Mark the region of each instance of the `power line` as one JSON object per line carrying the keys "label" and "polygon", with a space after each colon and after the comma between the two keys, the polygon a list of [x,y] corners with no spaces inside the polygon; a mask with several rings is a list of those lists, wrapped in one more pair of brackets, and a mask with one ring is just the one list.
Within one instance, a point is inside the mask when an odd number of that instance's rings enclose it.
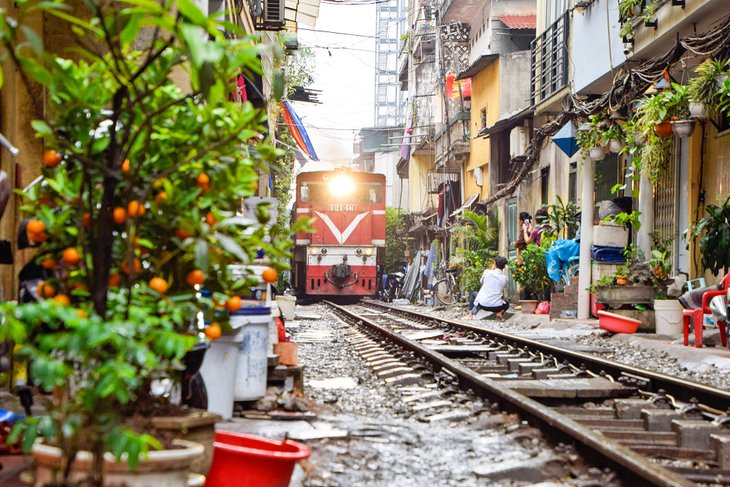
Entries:
{"label": "power line", "polygon": [[298,30],[315,32],[316,33],[325,33],[339,35],[351,36],[355,37],[370,38],[375,39],[378,37],[374,35],[367,35],[350,33],[333,31],[326,30],[314,29],[299,27]]}

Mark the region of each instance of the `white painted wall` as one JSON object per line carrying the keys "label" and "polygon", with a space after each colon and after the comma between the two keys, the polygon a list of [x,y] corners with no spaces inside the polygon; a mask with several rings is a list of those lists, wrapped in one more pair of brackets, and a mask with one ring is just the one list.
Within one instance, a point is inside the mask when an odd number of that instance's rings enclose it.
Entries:
{"label": "white painted wall", "polygon": [[374,154],[374,168],[373,172],[386,175],[386,205],[406,211],[409,211],[408,179],[400,179],[396,171],[396,166],[399,156],[399,151],[393,151],[391,152],[379,152]]}
{"label": "white painted wall", "polygon": [[[574,91],[578,93],[603,93],[609,86],[601,86],[610,80],[611,69],[617,69],[625,62],[624,45],[618,34],[620,27],[618,9],[618,0],[595,0],[590,6],[584,9],[580,13],[576,10],[573,14],[569,70],[574,84]],[[602,78],[605,83],[595,83]]]}

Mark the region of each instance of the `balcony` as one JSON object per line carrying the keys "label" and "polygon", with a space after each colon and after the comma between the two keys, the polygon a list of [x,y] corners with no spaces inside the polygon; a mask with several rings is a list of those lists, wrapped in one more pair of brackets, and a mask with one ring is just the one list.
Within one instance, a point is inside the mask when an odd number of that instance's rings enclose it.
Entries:
{"label": "balcony", "polygon": [[569,29],[569,10],[531,42],[531,99],[533,106],[542,103],[567,85],[568,81],[568,51]]}
{"label": "balcony", "polygon": [[455,117],[451,119],[448,136],[445,131],[435,136],[435,166],[436,170],[450,172],[459,173],[463,164],[467,159],[470,153],[469,124],[469,111],[458,112]]}
{"label": "balcony", "polygon": [[402,41],[400,50],[397,61],[398,69],[398,80],[400,84],[401,91],[407,91],[408,87],[408,78],[409,56],[409,52],[410,40],[406,39]]}

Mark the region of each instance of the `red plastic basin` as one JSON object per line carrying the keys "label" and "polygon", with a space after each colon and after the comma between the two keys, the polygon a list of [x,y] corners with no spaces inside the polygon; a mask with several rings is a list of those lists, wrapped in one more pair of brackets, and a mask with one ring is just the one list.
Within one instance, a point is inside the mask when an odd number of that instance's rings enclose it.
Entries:
{"label": "red plastic basin", "polygon": [[599,326],[603,329],[616,333],[632,334],[636,332],[641,322],[638,320],[601,310],[597,312],[599,319]]}
{"label": "red plastic basin", "polygon": [[300,460],[306,459],[310,454],[310,450],[307,446],[300,443],[288,440],[281,442],[243,434],[221,431],[215,432],[214,453],[211,467],[206,479],[205,487],[288,487],[294,466]]}

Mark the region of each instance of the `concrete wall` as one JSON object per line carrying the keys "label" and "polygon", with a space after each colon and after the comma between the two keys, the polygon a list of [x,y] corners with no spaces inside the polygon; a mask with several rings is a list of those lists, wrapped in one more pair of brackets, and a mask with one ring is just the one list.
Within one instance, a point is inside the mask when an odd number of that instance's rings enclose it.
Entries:
{"label": "concrete wall", "polygon": [[579,93],[601,93],[609,88],[605,83],[595,83],[604,77],[610,78],[611,68],[616,69],[625,62],[624,45],[618,34],[620,29],[618,6],[617,0],[595,0],[591,5],[580,12],[576,11],[572,16],[570,54],[572,62],[569,67],[575,91]]}
{"label": "concrete wall", "polygon": [[436,207],[434,195],[428,194],[428,172],[434,167],[434,156],[430,154],[412,155],[409,164],[409,178],[408,176],[409,192],[408,204],[411,212],[421,212],[427,209]]}
{"label": "concrete wall", "polygon": [[408,179],[401,179],[397,174],[396,167],[399,157],[398,152],[393,151],[389,152],[377,152],[374,156],[374,168],[373,172],[386,175],[386,189],[385,196],[386,206],[399,208],[405,211],[409,211]]}
{"label": "concrete wall", "polygon": [[535,14],[535,0],[485,0],[471,24],[469,43],[471,48],[469,63],[473,62],[484,54],[511,52],[517,50],[523,50],[526,41],[519,31],[509,36],[503,23],[497,18],[504,14],[519,15],[528,15]]}
{"label": "concrete wall", "polygon": [[500,55],[499,87],[503,88],[499,90],[499,118],[503,118],[507,115],[526,108],[530,105],[530,72],[531,60],[529,51],[522,51]]}

